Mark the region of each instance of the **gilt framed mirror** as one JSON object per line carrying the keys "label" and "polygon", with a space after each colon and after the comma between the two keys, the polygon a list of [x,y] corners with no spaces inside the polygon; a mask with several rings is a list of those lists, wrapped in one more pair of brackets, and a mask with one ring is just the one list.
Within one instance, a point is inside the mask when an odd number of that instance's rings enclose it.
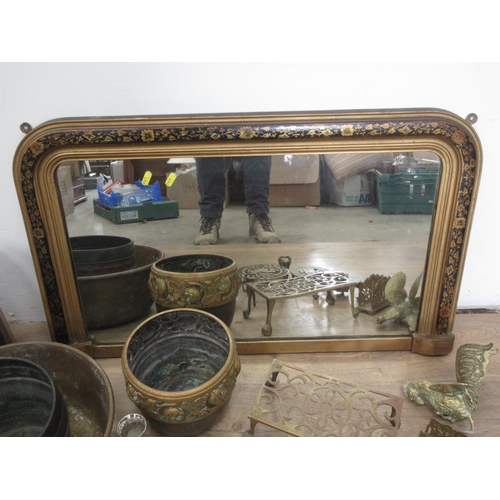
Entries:
{"label": "gilt framed mirror", "polygon": [[[229,235],[220,244],[203,247],[207,252],[230,256],[241,266],[278,263],[279,256],[288,255],[298,269],[315,267],[349,276],[349,282],[356,284],[354,297],[341,288],[333,306],[327,292],[282,301],[273,311],[273,335],[263,335],[261,326],[266,317],[266,305],[258,295],[250,317],[245,318],[246,292],[240,291],[232,328],[240,354],[260,353],[407,350],[428,355],[445,355],[453,350],[453,325],[478,186],[482,160],[480,142],[472,126],[477,117],[471,115],[465,119],[440,109],[389,110],[118,117],[61,118],[33,127],[25,123],[21,127],[26,134],[15,154],[13,171],[52,340],[76,345],[95,357],[120,357],[123,343],[135,327],[156,311],[152,308],[145,317],[111,328],[88,328],[69,238],[83,234],[132,234],[136,244],[159,248],[166,256],[199,253],[201,248],[192,245],[199,218],[196,208],[179,210],[179,217],[132,224],[115,224],[93,211],[91,195],[68,216],[58,176],[63,166],[73,162],[121,162],[125,164],[163,162],[176,158],[224,157],[237,175],[238,160],[250,156],[272,156],[288,173],[294,158],[317,158],[320,171],[329,171],[338,183],[340,175],[333,165],[338,158],[370,157],[369,169],[355,175],[370,174],[371,183],[377,183],[377,175],[394,174],[381,168],[395,166],[397,158],[409,156],[418,162],[433,163],[433,180],[410,186],[420,190],[434,188],[430,208],[419,214],[411,210],[383,214],[375,204],[363,208],[338,205],[323,196],[314,206],[271,207],[271,214],[284,242],[276,245],[257,245],[250,239]],[[375,276],[389,278],[400,271],[407,275],[406,292],[420,275],[417,318],[413,330],[404,322],[393,320],[379,322],[376,315],[363,312],[359,297],[365,283]],[[313,242],[299,228],[319,221],[320,225]],[[186,238],[168,237],[181,226]],[[241,219],[244,210],[235,199],[234,209]],[[296,188],[305,181],[298,166]],[[368,224],[378,225],[374,236],[367,231]],[[389,238],[386,233],[394,224],[396,237]],[[231,200],[224,216],[233,208]],[[316,178],[319,187],[324,179]]]}

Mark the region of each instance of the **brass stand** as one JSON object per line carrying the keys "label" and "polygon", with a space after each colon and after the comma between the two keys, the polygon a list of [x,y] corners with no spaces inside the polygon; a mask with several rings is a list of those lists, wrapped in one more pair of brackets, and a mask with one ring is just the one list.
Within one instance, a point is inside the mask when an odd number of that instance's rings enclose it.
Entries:
{"label": "brass stand", "polygon": [[242,436],[253,437],[256,424],[261,423],[293,436],[322,437],[358,436],[369,437],[396,436],[399,428],[404,399],[396,396],[379,392],[357,384],[310,372],[274,359],[268,371],[267,377],[258,394],[249,412],[250,428]]}
{"label": "brass stand", "polygon": [[277,300],[281,300],[292,299],[303,296],[312,295],[316,295],[320,292],[327,292],[326,302],[330,305],[335,305],[334,289],[341,291],[349,288],[351,310],[353,318],[358,318],[359,312],[355,306],[354,294],[357,282],[349,282],[344,273],[330,272],[323,272],[294,278],[262,282],[247,283],[248,307],[242,314],[246,320],[250,315],[254,294],[258,294],[266,300],[267,308],[267,316],[266,323],[262,328],[262,334],[269,337],[272,333],[272,313]]}

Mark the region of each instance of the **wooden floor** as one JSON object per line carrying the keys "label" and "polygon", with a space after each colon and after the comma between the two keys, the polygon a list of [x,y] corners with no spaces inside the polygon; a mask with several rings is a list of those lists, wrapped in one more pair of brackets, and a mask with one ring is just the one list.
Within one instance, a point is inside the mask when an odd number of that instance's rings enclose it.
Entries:
{"label": "wooden floor", "polygon": [[[431,380],[437,382],[455,381],[455,350],[464,343],[493,343],[500,347],[500,314],[485,314],[457,314],[454,332],[456,337],[454,352],[446,357],[427,357],[409,352],[378,352],[311,354],[247,355],[241,356],[242,367],[232,398],[222,413],[220,420],[203,436],[223,436],[240,437],[249,427],[248,413],[263,382],[270,364],[275,357],[287,363],[309,371],[366,386],[375,390],[395,395],[404,398],[401,423],[398,436],[416,437],[428,424],[431,418],[435,417],[442,423],[449,423],[436,417],[430,408],[417,405],[403,397],[402,385],[407,381]],[[485,437],[500,437],[500,354],[491,357],[487,370],[487,376],[480,391],[480,401],[474,416],[476,431],[472,436]],[[98,363],[103,367],[113,386],[115,401],[115,429],[119,419],[137,409],[127,397],[119,359],[99,359]],[[13,324],[11,326],[16,341],[44,341],[50,338],[45,324]],[[271,429],[259,423],[255,430],[255,437],[285,436],[280,432]],[[470,428],[467,420],[452,424],[455,430],[466,431]],[[155,436],[154,432],[148,430],[147,436]]]}

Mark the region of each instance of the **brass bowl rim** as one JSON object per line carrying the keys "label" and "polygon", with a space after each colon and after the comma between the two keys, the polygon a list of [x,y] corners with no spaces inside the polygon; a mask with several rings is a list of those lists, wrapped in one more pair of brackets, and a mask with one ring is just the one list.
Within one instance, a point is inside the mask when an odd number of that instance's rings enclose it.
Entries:
{"label": "brass bowl rim", "polygon": [[[225,378],[231,365],[236,362],[237,354],[235,341],[230,330],[224,322],[212,314],[200,309],[188,308],[176,308],[160,312],[148,318],[136,327],[127,339],[122,352],[122,368],[125,377],[136,389],[145,394],[166,402],[174,402],[188,400],[193,396],[202,393],[208,392],[219,384],[221,380]],[[217,321],[225,329],[229,342],[229,351],[225,362],[219,371],[210,379],[202,384],[187,390],[174,392],[155,389],[141,382],[134,374],[130,368],[127,358],[128,349],[130,342],[136,333],[142,326],[156,318],[163,315],[181,312],[183,311],[192,312],[208,316]]]}
{"label": "brass bowl rim", "polygon": [[[227,274],[233,272],[233,270],[239,270],[235,260],[229,256],[218,254],[211,254],[198,253],[192,254],[174,255],[162,258],[154,262],[151,268],[151,274],[158,278],[168,277],[172,278],[192,281],[194,275],[200,280],[212,278],[214,275],[221,274]],[[217,257],[230,260],[231,263],[226,267],[217,270],[197,272],[185,272],[187,273],[168,271],[164,270],[157,267],[157,264],[159,264],[163,261],[178,257],[199,257],[202,256]]]}

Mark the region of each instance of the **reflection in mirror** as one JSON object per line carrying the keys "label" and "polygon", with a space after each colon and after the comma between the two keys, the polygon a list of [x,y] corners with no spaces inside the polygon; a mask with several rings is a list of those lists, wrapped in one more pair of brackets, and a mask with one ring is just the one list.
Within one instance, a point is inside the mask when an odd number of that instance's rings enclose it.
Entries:
{"label": "reflection in mirror", "polygon": [[[130,239],[135,247],[135,261],[119,271],[99,276],[83,276],[73,255],[80,297],[89,335],[97,345],[123,343],[137,325],[157,310],[147,291],[150,264],[164,257],[199,254],[222,255],[232,258],[240,269],[266,264],[277,266],[279,257],[288,256],[292,259],[287,276],[295,287],[279,297],[272,309],[272,333],[264,329],[270,323],[269,294],[256,292],[249,301],[249,287],[239,289],[231,330],[237,341],[272,339],[353,338],[412,335],[418,315],[419,278],[425,268],[437,185],[441,162],[434,153],[397,151],[385,153],[356,153],[277,155],[271,157],[269,207],[272,226],[281,239],[281,244],[259,244],[249,233],[249,222],[245,204],[245,181],[251,161],[242,157],[224,158],[225,201],[218,243],[214,245],[195,246],[194,240],[200,228],[197,163],[195,158],[135,159],[108,158],[97,161],[66,162],[58,166],[57,176],[70,242],[79,237],[113,236]],[[347,279],[331,289],[312,290],[305,276],[318,271],[343,276]],[[110,285],[111,275],[116,281]]]}

